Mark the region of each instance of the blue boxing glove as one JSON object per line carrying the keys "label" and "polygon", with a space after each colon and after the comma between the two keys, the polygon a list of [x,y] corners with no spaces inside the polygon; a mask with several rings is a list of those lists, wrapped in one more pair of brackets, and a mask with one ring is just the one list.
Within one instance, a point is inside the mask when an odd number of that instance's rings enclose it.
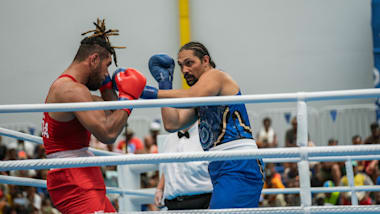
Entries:
{"label": "blue boxing glove", "polygon": [[109,75],[108,74],[103,82],[101,87],[99,88],[100,92],[102,92],[108,89],[111,89],[112,91],[112,81]]}
{"label": "blue boxing glove", "polygon": [[117,87],[115,79],[117,74],[121,72],[123,72],[127,69],[125,68],[119,67],[121,68],[117,68],[113,74],[112,77],[112,81],[111,79],[112,83],[112,88],[117,91],[118,91],[118,87]]}
{"label": "blue boxing glove", "polygon": [[140,98],[145,99],[157,99],[158,93],[158,89],[154,87],[150,86],[145,86],[145,87],[140,97]]}
{"label": "blue boxing glove", "polygon": [[150,72],[155,79],[159,84],[159,89],[172,89],[173,74],[174,72],[175,63],[173,59],[169,56],[165,54],[155,54],[157,55],[153,55],[149,60],[149,64],[148,62]]}

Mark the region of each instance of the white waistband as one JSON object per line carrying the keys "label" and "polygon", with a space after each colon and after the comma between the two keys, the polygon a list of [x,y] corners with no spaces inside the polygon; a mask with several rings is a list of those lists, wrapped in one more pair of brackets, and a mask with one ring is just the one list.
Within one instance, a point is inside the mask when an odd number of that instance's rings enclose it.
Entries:
{"label": "white waistband", "polygon": [[209,152],[210,151],[214,151],[231,150],[239,150],[252,149],[256,149],[258,148],[256,144],[255,140],[251,139],[238,139],[240,140],[236,140],[221,144],[217,146],[210,148]]}
{"label": "white waistband", "polygon": [[95,156],[92,152],[88,150],[89,148],[87,147],[85,147],[80,149],[74,150],[70,150],[57,152],[50,154],[47,155],[47,158],[63,158],[80,157],[88,157]]}

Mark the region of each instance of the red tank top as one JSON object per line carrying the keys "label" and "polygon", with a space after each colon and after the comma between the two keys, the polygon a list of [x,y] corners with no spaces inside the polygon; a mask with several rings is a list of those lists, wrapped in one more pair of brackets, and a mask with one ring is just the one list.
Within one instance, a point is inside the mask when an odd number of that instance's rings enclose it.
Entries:
{"label": "red tank top", "polygon": [[[90,133],[75,117],[73,120],[62,122],[55,120],[49,116],[48,112],[43,112],[42,129],[42,136],[46,154],[49,154],[61,151],[74,150],[83,148],[89,146],[90,137]],[[58,77],[58,79],[64,77],[68,77],[77,82],[75,78],[69,75],[65,74]]]}

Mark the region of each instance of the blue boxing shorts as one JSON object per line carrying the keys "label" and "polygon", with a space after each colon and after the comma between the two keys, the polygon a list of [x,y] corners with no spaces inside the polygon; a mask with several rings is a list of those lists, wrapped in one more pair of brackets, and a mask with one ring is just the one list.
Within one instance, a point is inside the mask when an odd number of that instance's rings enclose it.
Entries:
{"label": "blue boxing shorts", "polygon": [[210,209],[237,208],[251,208],[258,207],[260,197],[263,185],[263,165],[261,159],[251,159],[247,160],[238,160],[214,161],[209,163],[209,172],[213,187],[212,197],[210,203]]}

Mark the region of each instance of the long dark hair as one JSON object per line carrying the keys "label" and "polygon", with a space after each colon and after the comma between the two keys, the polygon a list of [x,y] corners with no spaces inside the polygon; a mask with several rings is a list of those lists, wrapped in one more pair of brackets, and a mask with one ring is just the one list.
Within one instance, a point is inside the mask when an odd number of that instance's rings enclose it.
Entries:
{"label": "long dark hair", "polygon": [[210,65],[214,68],[216,67],[216,65],[212,59],[207,49],[203,44],[199,42],[194,42],[194,41],[186,44],[181,47],[178,53],[184,50],[193,50],[195,56],[197,56],[201,61],[204,56],[209,56],[209,61]]}

